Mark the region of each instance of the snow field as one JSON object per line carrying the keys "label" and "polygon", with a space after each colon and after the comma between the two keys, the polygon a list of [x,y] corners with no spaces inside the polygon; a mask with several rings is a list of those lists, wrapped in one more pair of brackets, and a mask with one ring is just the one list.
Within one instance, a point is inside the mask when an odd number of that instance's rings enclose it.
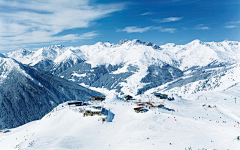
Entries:
{"label": "snow field", "polygon": [[[11,130],[9,133],[0,134],[0,150],[7,150],[16,149],[17,145],[19,150],[46,150],[70,150],[87,149],[91,150],[96,149],[110,149],[114,150],[127,149],[137,149],[144,150],[161,149],[170,150],[174,149],[179,150],[187,148],[191,146],[194,149],[238,149],[240,146],[240,142],[235,139],[239,136],[240,128],[234,127],[239,118],[239,109],[240,104],[222,100],[209,93],[208,101],[204,96],[200,96],[198,99],[193,97],[187,98],[182,98],[175,96],[175,101],[164,101],[165,107],[174,109],[175,112],[165,110],[160,108],[152,109],[145,113],[135,113],[133,109],[137,105],[132,102],[127,102],[121,101],[118,97],[113,94],[107,96],[104,106],[115,114],[113,122],[104,122],[98,121],[99,116],[85,117],[80,113],[73,110],[76,108],[66,106],[66,103],[60,105],[42,119]],[[161,100],[150,98],[152,96],[142,95],[141,101],[147,101],[150,99],[157,102]],[[213,106],[216,105],[216,108],[203,107],[204,104]],[[220,96],[227,93],[223,93],[218,95]],[[233,108],[231,112],[228,109]],[[205,94],[208,98],[208,93]]]}

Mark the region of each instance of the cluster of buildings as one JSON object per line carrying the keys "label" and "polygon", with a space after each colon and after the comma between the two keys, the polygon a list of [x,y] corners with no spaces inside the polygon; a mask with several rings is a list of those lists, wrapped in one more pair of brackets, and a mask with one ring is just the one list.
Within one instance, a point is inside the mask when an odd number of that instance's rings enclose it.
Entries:
{"label": "cluster of buildings", "polygon": [[174,99],[173,95],[172,97],[170,97],[166,94],[158,93],[154,93],[155,96],[160,98],[161,99],[166,99],[172,101],[170,100],[174,100]]}
{"label": "cluster of buildings", "polygon": [[[137,106],[133,108],[136,113],[143,113],[148,111],[149,109],[154,108],[163,108],[169,111],[174,111],[173,109],[169,109],[164,106],[164,104],[165,100],[169,100],[170,101],[174,100],[174,99],[173,95],[172,97],[168,97],[168,95],[167,94],[155,93],[154,94],[155,96],[161,99],[163,99],[163,101],[161,102],[151,102],[150,100],[147,102],[134,102],[136,105]],[[127,101],[134,100],[136,99],[133,99],[133,97],[129,95],[128,95],[123,98]]]}
{"label": "cluster of buildings", "polygon": [[90,101],[86,102],[79,101],[69,102],[68,103],[69,107],[75,106],[73,107],[79,106],[79,112],[82,113],[83,113],[83,117],[92,116],[102,116],[98,119],[106,122],[107,116],[105,115],[106,111],[103,105],[102,106],[102,101],[105,100],[105,96],[91,96],[91,97]]}
{"label": "cluster of buildings", "polygon": [[[69,107],[74,106],[80,106],[79,108],[79,112],[82,113],[83,113],[83,117],[92,116],[100,116],[99,120],[105,121],[107,120],[108,110],[105,109],[102,102],[103,101],[105,100],[106,96],[91,96],[91,97],[90,101],[86,102],[79,101],[77,102],[68,102]],[[136,105],[137,106],[133,108],[136,113],[144,113],[153,108],[161,108],[165,109],[169,111],[174,111],[173,109],[169,109],[166,107],[164,105],[165,100],[170,100],[168,101],[174,100],[174,97],[168,97],[168,94],[154,93],[155,96],[164,100],[161,102],[151,102],[150,100],[147,102],[139,102],[135,101],[136,99],[132,98],[134,97],[130,95],[126,95],[124,98],[126,102],[130,101]],[[114,117],[114,114],[113,115]]]}

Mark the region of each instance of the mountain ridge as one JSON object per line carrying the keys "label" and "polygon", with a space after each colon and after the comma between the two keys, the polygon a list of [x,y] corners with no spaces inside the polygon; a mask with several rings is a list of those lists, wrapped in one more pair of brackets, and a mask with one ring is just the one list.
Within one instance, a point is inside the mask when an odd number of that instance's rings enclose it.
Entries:
{"label": "mountain ridge", "polygon": [[[124,45],[126,46],[125,49],[128,45],[130,47],[139,45],[148,47],[152,47],[152,45],[156,45],[156,46],[161,48],[160,52],[162,51],[169,54],[169,53],[174,50],[170,48],[174,48],[179,50],[177,51],[182,51],[188,49],[189,49],[189,47],[203,46],[210,47],[210,49],[215,49],[215,50],[220,48],[222,52],[223,52],[230,49],[228,48],[231,48],[226,46],[231,46],[236,49],[238,49],[240,44],[236,41],[226,41],[226,40],[222,42],[203,42],[199,40],[195,40],[191,42],[184,45],[177,45],[173,43],[168,43],[164,45],[158,46],[157,45],[150,42],[146,42],[139,40],[135,39],[131,41],[129,40],[120,40],[119,43],[115,44],[107,42],[103,43],[99,42],[93,45],[86,45],[75,47],[66,47],[62,45],[54,45],[47,47],[40,48],[39,50],[35,51],[30,51],[36,55],[34,58],[42,56],[43,57],[42,59],[47,58],[53,61],[63,53],[67,50],[78,51],[82,51],[82,49],[96,48],[102,50],[107,50],[106,47],[110,49],[113,48],[120,47]],[[32,60],[25,61],[19,57],[13,55],[14,52],[6,53],[5,52],[5,56],[14,58],[15,59],[25,64],[35,65],[37,63]],[[51,51],[55,53],[51,54],[53,53],[46,54],[48,50],[50,52]],[[86,57],[88,56],[88,52],[85,52]],[[164,62],[169,63],[169,60]],[[30,59],[26,57],[25,57],[24,59]],[[22,54],[18,53],[18,56]],[[40,59],[37,61],[41,61],[41,59]],[[150,45],[148,44],[151,43]],[[181,59],[180,57],[179,60]]]}
{"label": "mountain ridge", "polygon": [[[160,46],[158,46],[150,42],[145,42],[135,39],[133,40],[122,40],[115,44],[107,42],[103,43],[99,42],[93,45],[86,45],[75,47],[53,46],[42,48],[32,54],[34,55],[25,56],[24,61],[21,56],[20,60],[16,57],[15,59],[21,62],[37,68],[45,70],[81,85],[100,88],[101,87],[107,88],[109,91],[113,89],[120,94],[129,93],[134,95],[139,94],[148,90],[162,85],[181,77],[188,76],[184,73],[190,70],[195,70],[196,73],[188,81],[184,81],[184,84],[196,80],[204,80],[204,78],[211,78],[211,73],[215,75],[215,71],[205,71],[209,68],[216,68],[220,66],[226,66],[238,63],[240,55],[240,44],[236,41],[210,42],[203,42],[198,39],[184,45],[175,45],[174,43],[170,43]],[[11,57],[10,53],[8,56]],[[158,48],[153,48],[157,46]]]}

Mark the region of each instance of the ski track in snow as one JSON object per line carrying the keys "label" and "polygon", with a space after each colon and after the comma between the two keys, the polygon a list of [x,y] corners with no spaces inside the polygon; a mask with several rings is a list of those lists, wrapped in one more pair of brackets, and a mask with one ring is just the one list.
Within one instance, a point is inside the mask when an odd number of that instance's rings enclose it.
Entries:
{"label": "ski track in snow", "polygon": [[222,106],[220,105],[218,105],[217,108],[219,111],[220,112],[226,116],[234,120],[235,121],[240,123],[240,118],[230,112],[230,110],[228,110]]}

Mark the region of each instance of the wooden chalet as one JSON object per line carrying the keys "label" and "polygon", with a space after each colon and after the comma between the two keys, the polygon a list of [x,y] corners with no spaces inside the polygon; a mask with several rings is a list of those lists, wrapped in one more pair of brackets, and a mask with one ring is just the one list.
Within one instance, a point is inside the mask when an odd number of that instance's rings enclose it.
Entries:
{"label": "wooden chalet", "polygon": [[126,100],[131,100],[133,97],[129,95],[128,95],[124,97]]}
{"label": "wooden chalet", "polygon": [[157,106],[160,107],[160,108],[165,106],[162,104],[161,104]]}
{"label": "wooden chalet", "polygon": [[143,113],[148,111],[148,109],[146,109],[143,107],[137,107],[133,109],[136,111],[134,112],[139,113]]}
{"label": "wooden chalet", "polygon": [[83,106],[83,102],[81,101],[77,101],[75,102],[68,102],[69,107],[71,105],[79,106]]}
{"label": "wooden chalet", "polygon": [[141,107],[138,107],[134,108],[135,112],[138,113],[143,112],[143,109],[145,108]]}

